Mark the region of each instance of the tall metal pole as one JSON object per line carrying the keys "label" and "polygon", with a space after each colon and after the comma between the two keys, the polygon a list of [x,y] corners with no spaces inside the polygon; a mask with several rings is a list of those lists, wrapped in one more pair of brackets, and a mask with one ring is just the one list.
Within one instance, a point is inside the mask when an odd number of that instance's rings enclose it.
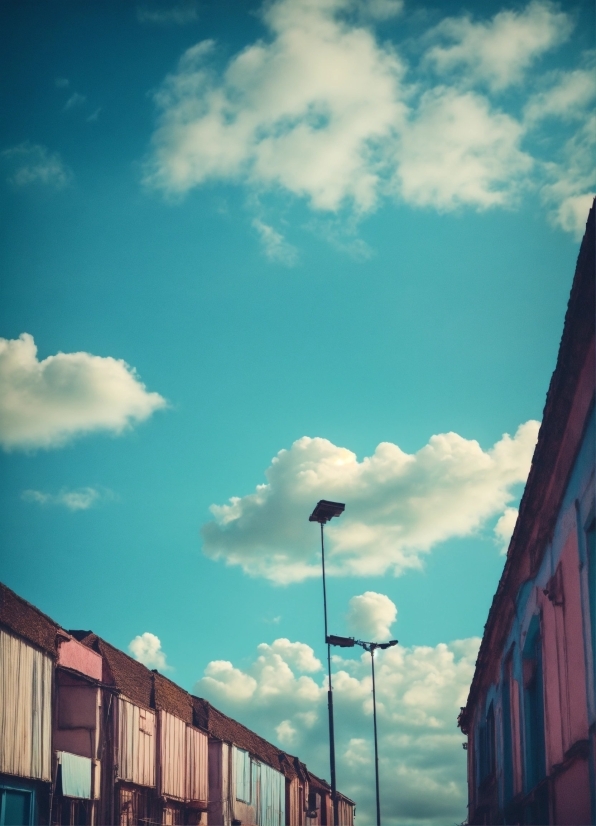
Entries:
{"label": "tall metal pole", "polygon": [[370,652],[371,656],[372,672],[373,711],[374,733],[375,767],[376,796],[377,826],[381,826],[380,802],[379,781],[378,752],[377,727],[376,704],[375,672],[374,655],[375,647],[371,645]]}
{"label": "tall metal pole", "polygon": [[326,594],[325,564],[324,549],[324,533],[323,522],[320,523],[321,531],[322,571],[323,589],[325,639],[327,643],[328,681],[328,714],[329,726],[330,760],[331,792],[333,815],[333,822],[334,826],[338,826],[338,810],[336,796],[336,778],[335,755],[334,729],[333,701],[331,667],[331,646],[328,640],[327,605]]}

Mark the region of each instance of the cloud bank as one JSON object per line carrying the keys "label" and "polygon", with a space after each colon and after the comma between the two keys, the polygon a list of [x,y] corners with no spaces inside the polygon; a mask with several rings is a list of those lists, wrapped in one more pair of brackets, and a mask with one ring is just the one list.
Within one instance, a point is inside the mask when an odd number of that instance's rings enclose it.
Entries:
{"label": "cloud bank", "polygon": [[129,651],[136,660],[140,662],[148,668],[162,671],[171,669],[166,662],[166,656],[161,647],[161,642],[157,636],[149,632],[146,632],[141,635],[136,636],[129,644]]}
{"label": "cloud bank", "polygon": [[[478,210],[513,207],[524,190],[539,189],[555,223],[573,232],[595,185],[592,169],[583,179],[573,172],[564,137],[549,142],[537,114],[541,95],[551,100],[548,116],[566,122],[554,89],[545,88],[536,63],[568,39],[573,29],[573,17],[548,0],[534,0],[520,10],[501,11],[490,18],[450,17],[405,43],[380,40],[374,24],[400,13],[403,4],[386,0],[274,0],[260,10],[267,35],[242,50],[217,69],[218,44],[208,39],[189,48],[155,94],[158,117],[146,166],[145,183],[170,195],[180,195],[211,180],[241,183],[257,191],[284,192],[305,200],[314,211],[335,213],[345,208],[358,215],[371,211],[387,198],[442,211],[465,207]],[[550,80],[551,85],[566,87],[585,116],[589,109],[588,78],[575,78],[575,69]],[[528,102],[527,119],[518,106],[505,107],[502,92],[513,87]],[[259,229],[270,258],[275,258],[277,228]]]}
{"label": "cloud bank", "polygon": [[427,445],[414,454],[406,454],[395,443],[380,443],[372,456],[359,461],[353,452],[321,438],[302,437],[288,450],[280,450],[265,473],[267,483],[258,485],[255,492],[242,497],[232,497],[227,504],[210,506],[214,519],[202,528],[204,553],[229,565],[240,565],[248,575],[264,577],[277,584],[283,584],[321,575],[317,534],[307,517],[318,500],[324,498],[347,503],[344,515],[327,526],[327,574],[355,576],[393,574],[397,576],[409,569],[421,567],[423,555],[448,538],[466,536],[482,528],[490,518],[503,513],[513,496],[513,487],[527,479],[539,426],[538,422],[530,421],[520,426],[513,438],[506,434],[490,450],[484,451],[477,442],[452,433],[432,436]]}
{"label": "cloud bank", "polygon": [[[428,826],[463,821],[466,807],[465,756],[456,722],[460,706],[465,704],[480,639],[476,638],[434,646],[397,647],[376,654],[377,703],[383,822],[403,826]],[[328,778],[326,682],[321,665],[308,645],[283,639],[259,646],[257,657],[244,671],[225,661],[210,662],[195,688],[196,692],[272,741],[304,760],[314,773]],[[336,751],[338,762],[338,788],[358,802],[359,819],[364,823],[374,823],[374,763],[372,743],[372,710],[370,654],[354,659],[334,658],[334,704],[336,715]]]}
{"label": "cloud bank", "polygon": [[146,419],[156,410],[166,406],[166,401],[157,393],[148,391],[133,369],[123,361],[108,357],[95,356],[85,352],[59,353],[41,361],[37,360],[37,348],[31,335],[24,333],[17,340],[0,339],[0,444],[5,450],[57,447],[82,434],[100,430],[120,433],[134,424]]}

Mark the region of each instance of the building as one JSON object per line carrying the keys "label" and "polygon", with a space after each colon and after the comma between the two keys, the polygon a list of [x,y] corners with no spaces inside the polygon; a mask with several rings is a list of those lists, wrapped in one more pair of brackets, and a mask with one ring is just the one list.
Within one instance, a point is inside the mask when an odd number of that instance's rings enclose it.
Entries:
{"label": "building", "polygon": [[596,592],[595,491],[596,426],[595,417],[595,284],[594,209],[593,205],[579,255],[556,366],[548,392],[538,441],[504,568],[488,617],[467,704],[458,721],[467,737],[469,824],[596,824]]}
{"label": "building", "polygon": [[[156,671],[152,671],[89,631],[67,631],[0,583],[0,826],[47,824],[74,826],[158,824],[165,826],[319,826],[332,823],[330,788],[325,782],[311,775],[304,764],[227,716],[203,699],[193,696]],[[338,809],[342,826],[354,826],[354,802],[339,794]]]}

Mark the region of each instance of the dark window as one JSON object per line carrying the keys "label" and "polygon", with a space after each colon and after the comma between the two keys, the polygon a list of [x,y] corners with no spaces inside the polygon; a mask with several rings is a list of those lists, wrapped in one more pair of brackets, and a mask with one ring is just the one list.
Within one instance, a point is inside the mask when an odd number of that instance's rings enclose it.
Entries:
{"label": "dark window", "polygon": [[591,630],[594,671],[594,675],[596,680],[596,522],[593,520],[586,533],[586,538],[588,562],[589,590]]}
{"label": "dark window", "polygon": [[503,755],[504,797],[505,803],[509,802],[513,796],[514,791],[513,774],[513,732],[512,728],[513,724],[512,707],[512,654],[509,655],[505,664],[503,679],[502,704],[503,712]]}
{"label": "dark window", "polygon": [[525,784],[527,793],[539,782],[544,778],[546,770],[545,760],[544,712],[543,689],[542,645],[539,619],[536,615],[532,621],[528,632],[523,652],[524,688],[524,704],[525,762]]}

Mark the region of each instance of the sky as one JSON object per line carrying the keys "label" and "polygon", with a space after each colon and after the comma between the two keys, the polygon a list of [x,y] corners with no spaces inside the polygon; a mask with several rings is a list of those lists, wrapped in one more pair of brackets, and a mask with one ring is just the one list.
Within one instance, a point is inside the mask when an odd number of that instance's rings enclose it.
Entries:
{"label": "sky", "polygon": [[[66,628],[91,630],[250,726],[328,778],[322,601],[318,526],[307,519],[319,498],[346,502],[345,513],[326,529],[330,632],[400,643],[377,657],[383,822],[425,826],[465,820],[465,754],[455,721],[470,684],[480,636],[504,561],[538,431],[594,182],[594,9],[590,2],[411,2],[399,0],[225,0],[118,2],[5,2],[1,4],[0,244],[0,495],[3,581]],[[370,655],[343,651],[334,657],[339,788],[358,803],[357,823],[373,822]]]}

